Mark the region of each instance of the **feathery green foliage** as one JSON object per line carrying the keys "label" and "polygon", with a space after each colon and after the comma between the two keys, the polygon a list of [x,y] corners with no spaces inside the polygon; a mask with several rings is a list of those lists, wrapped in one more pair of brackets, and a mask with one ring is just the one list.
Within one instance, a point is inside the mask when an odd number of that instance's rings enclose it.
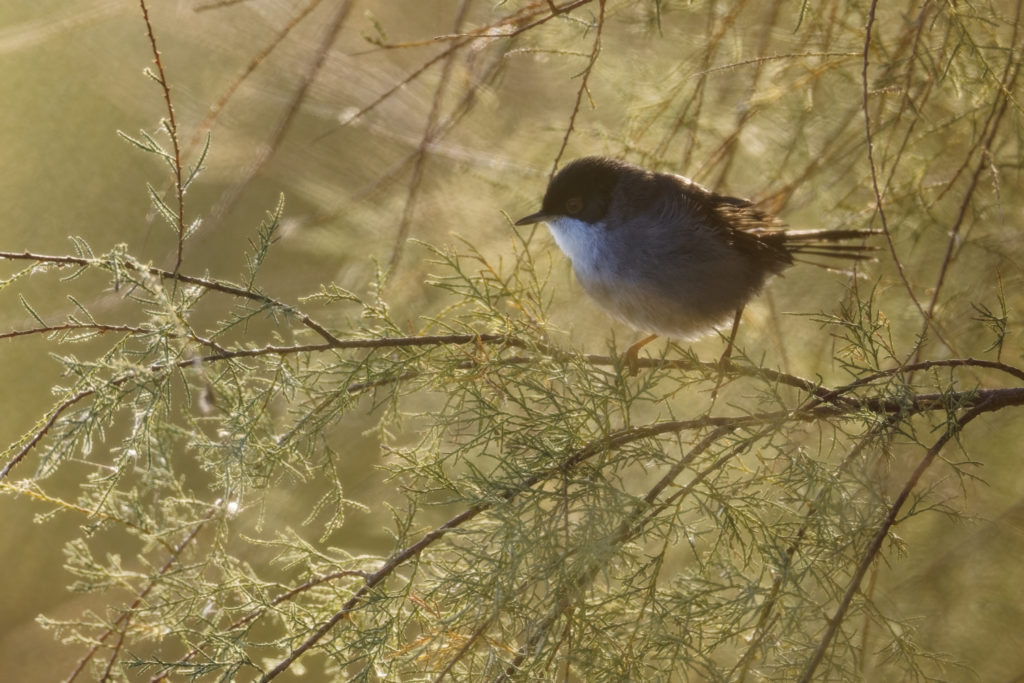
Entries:
{"label": "feathery green foliage", "polygon": [[[186,164],[151,18],[145,15],[168,122],[127,142],[172,167],[171,187],[147,186],[153,211],[174,228],[176,265],[161,269],[122,245],[101,253],[79,238],[68,256],[4,250],[0,257],[19,268],[0,285],[15,292],[32,323],[2,335],[52,343],[62,373],[50,409],[3,453],[0,483],[9,500],[44,502],[43,522],[60,511],[81,518],[81,533],[64,547],[72,590],[96,596],[78,615],[39,618],[59,639],[83,652],[72,678],[270,680],[285,672],[351,680],[894,680],[968,677],[963,654],[929,646],[915,611],[891,597],[920,518],[962,515],[980,472],[972,454],[993,414],[1010,423],[1024,400],[1017,309],[1021,165],[1021,3],[813,6],[569,0],[475,6],[474,23],[430,42],[468,73],[464,92],[441,76],[415,166],[478,103],[512,59],[542,53],[577,96],[552,143],[572,150],[581,136],[650,166],[683,168],[713,186],[748,181],[773,203],[799,211],[827,187],[829,227],[882,227],[880,260],[848,280],[842,298],[801,319],[826,346],[794,340],[789,364],[767,354],[760,331],[744,339],[727,368],[722,396],[711,402],[720,366],[672,343],[631,377],[612,346],[598,355],[559,332],[560,268],[533,233],[513,232],[499,252],[471,238],[404,242],[417,229],[420,170],[413,172],[391,261],[359,292],[329,282],[293,302],[276,295],[262,268],[277,246],[290,211],[281,198],[250,233],[239,280],[192,272],[184,245],[199,229],[203,209],[184,193],[217,154],[216,135]],[[678,64],[635,101],[626,127],[583,124],[590,103],[606,103],[629,75],[612,65],[631,58],[638,35],[651,44],[651,66],[676,53]],[[427,263],[430,310],[414,317],[394,285],[400,262]],[[17,289],[27,281],[42,281],[71,300],[73,312],[58,320]],[[766,28],[754,53],[731,34],[753,14]],[[380,459],[353,474],[359,439],[376,442]],[[395,50],[386,17],[372,16],[373,46]],[[731,121],[704,112],[729,93],[740,104]],[[780,162],[748,171],[741,141]],[[76,499],[58,497],[50,482],[75,480]],[[112,310],[96,304],[103,290],[118,300]],[[779,53],[772,41],[800,46],[801,52]]]}

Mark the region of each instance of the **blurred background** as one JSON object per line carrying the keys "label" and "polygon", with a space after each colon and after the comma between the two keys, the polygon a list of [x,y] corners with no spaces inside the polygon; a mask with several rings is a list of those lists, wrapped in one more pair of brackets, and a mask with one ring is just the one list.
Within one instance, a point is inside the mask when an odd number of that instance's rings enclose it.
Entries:
{"label": "blurred background", "polygon": [[[548,2],[325,0],[152,1],[149,15],[170,85],[185,164],[194,164],[209,134],[206,170],[186,197],[187,217],[202,222],[185,248],[183,271],[239,281],[245,268],[241,247],[284,195],[284,228],[260,277],[264,292],[290,302],[328,282],[365,294],[379,268],[389,273],[385,296],[411,329],[444,301],[423,283],[432,268],[416,239],[443,246],[465,238],[495,261],[512,259],[512,219],[537,209],[553,164],[587,154],[606,154],[689,176],[722,192],[762,199],[794,228],[880,228],[865,149],[861,78],[867,3],[701,2],[608,2],[596,51],[598,2],[580,2],[572,12],[549,19]],[[1012,81],[1013,102],[985,155],[987,168],[980,182],[970,183],[1010,45],[1021,50],[1020,4],[1005,0],[979,8],[991,21],[931,2],[881,8],[871,54],[869,109],[877,125],[875,153],[897,251],[912,291],[925,303],[935,286],[957,216],[962,220],[936,314],[945,344],[931,338],[925,357],[992,356],[976,307],[1017,309],[1021,288],[1021,88]],[[146,182],[160,195],[169,190],[168,171],[117,134],[158,133],[166,108],[160,88],[143,72],[154,62],[139,5],[119,0],[8,0],[0,5],[0,141],[6,162],[0,172],[0,251],[73,254],[70,236],[81,236],[99,254],[122,242],[140,261],[173,268],[175,235],[151,209]],[[973,668],[979,680],[1024,680],[1024,609],[1017,590],[1024,565],[1024,508],[1018,462],[1021,420],[1004,410],[969,450],[984,482],[969,482],[946,504],[964,514],[915,520],[899,528],[909,541],[903,561],[885,568],[880,600],[905,615],[920,615],[920,640]],[[84,523],[40,501],[6,494],[0,498],[7,589],[0,601],[0,657],[11,680],[53,680],[68,675],[83,648],[62,646],[36,623],[37,614],[69,618],[103,603],[66,591],[62,547]],[[781,277],[746,315],[740,343],[771,367],[828,381],[845,376],[829,364],[834,342],[808,313],[834,313],[852,286],[876,287],[893,330],[907,344],[921,331],[921,319],[887,248],[862,282],[808,268]],[[35,338],[0,341],[0,440],[9,444],[34,427],[52,404],[51,386],[60,381],[51,345]],[[599,354],[634,337],[587,302],[546,231],[539,229],[530,242],[537,259],[550,258],[555,301],[550,312],[563,342]],[[373,470],[378,449],[369,416],[342,429],[352,444],[349,488],[369,498],[384,484]],[[21,281],[18,291],[42,315],[60,319],[74,309],[54,282]],[[32,317],[6,292],[0,318],[3,330],[31,327]],[[372,516],[354,524],[369,553],[388,549],[387,538]],[[1002,360],[1020,363],[1019,324],[1011,314]],[[53,478],[50,493],[74,499],[77,476],[73,468]],[[87,307],[116,314],[118,295],[99,288]],[[694,346],[701,358],[717,358],[719,340]],[[14,478],[29,477],[38,463],[26,461]],[[340,324],[351,311],[321,311]],[[0,262],[0,277],[9,277],[18,267]]]}

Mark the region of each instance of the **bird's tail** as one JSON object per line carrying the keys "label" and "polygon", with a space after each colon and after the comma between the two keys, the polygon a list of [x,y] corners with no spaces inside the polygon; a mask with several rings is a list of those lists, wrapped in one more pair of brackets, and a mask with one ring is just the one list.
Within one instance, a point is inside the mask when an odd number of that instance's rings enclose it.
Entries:
{"label": "bird's tail", "polygon": [[[878,251],[878,246],[862,242],[869,238],[881,234],[881,230],[861,229],[821,229],[817,230],[790,230],[785,232],[785,244],[788,251],[800,261],[826,268],[833,269],[832,265],[798,257],[823,257],[833,259],[860,261],[874,260],[874,252]],[[861,243],[850,243],[855,240],[861,240]]]}

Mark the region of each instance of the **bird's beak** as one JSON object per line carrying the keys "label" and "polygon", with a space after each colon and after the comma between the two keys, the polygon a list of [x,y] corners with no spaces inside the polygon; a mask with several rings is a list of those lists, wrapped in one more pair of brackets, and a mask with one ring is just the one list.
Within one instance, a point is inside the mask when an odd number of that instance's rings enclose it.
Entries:
{"label": "bird's beak", "polygon": [[548,220],[551,216],[551,215],[541,211],[521,218],[514,223],[515,226],[522,226],[534,224]]}

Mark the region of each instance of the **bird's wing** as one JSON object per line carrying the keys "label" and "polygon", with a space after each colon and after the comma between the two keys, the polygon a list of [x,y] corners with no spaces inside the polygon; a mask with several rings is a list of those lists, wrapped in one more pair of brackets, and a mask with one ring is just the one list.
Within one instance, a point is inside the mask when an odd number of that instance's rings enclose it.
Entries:
{"label": "bird's wing", "polygon": [[678,182],[686,209],[698,215],[706,225],[719,232],[726,241],[751,257],[764,262],[768,265],[776,265],[779,271],[792,263],[792,258],[787,250],[784,223],[771,214],[759,208],[749,200],[713,192],[684,176],[674,176]]}

